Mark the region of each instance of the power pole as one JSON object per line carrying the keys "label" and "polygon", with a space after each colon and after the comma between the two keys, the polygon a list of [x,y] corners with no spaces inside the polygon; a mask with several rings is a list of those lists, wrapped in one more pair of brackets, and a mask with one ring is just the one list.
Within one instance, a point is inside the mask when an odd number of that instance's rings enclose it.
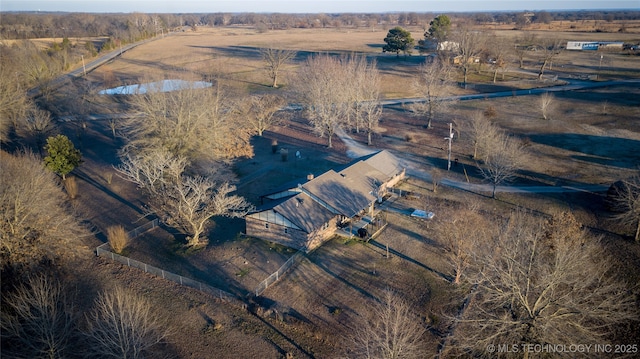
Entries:
{"label": "power pole", "polygon": [[449,171],[451,167],[451,156],[452,140],[454,136],[454,134],[452,130],[452,123],[449,123],[449,136],[444,139],[448,141],[448,158],[447,171]]}

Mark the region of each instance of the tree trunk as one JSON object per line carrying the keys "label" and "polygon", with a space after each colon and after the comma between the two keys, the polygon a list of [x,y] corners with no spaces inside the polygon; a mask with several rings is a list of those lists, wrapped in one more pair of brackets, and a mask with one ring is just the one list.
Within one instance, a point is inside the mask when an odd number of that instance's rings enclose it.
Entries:
{"label": "tree trunk", "polygon": [[637,223],[636,229],[635,240],[636,242],[640,243],[640,219]]}
{"label": "tree trunk", "polygon": [[495,182],[493,185],[492,195],[492,199],[496,199],[496,189],[497,185]]}
{"label": "tree trunk", "polygon": [[370,131],[368,131],[368,146],[371,146],[372,144],[372,132]]}
{"label": "tree trunk", "polygon": [[467,88],[467,79],[468,71],[467,67],[463,67],[463,76],[464,76],[463,80],[463,84],[465,89]]}
{"label": "tree trunk", "polygon": [[494,83],[496,83],[497,77],[498,69],[495,69],[494,73],[493,82]]}
{"label": "tree trunk", "polygon": [[541,81],[543,77],[544,71],[545,68],[547,64],[547,60],[545,60],[541,66],[539,72],[538,76],[538,80]]}
{"label": "tree trunk", "polygon": [[271,87],[276,88],[278,88],[277,81],[278,77],[277,79],[277,73],[273,78],[273,86]]}

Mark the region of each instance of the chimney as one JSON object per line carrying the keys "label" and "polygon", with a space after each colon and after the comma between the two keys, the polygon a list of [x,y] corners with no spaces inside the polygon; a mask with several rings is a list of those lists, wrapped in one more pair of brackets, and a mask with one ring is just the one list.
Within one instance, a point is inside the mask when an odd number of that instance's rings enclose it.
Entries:
{"label": "chimney", "polygon": [[310,181],[314,179],[314,175],[312,173],[307,175],[307,180]]}

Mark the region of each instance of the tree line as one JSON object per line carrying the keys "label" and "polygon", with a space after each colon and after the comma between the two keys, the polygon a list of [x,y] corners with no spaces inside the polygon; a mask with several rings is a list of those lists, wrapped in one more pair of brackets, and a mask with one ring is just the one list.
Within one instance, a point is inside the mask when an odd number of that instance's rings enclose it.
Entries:
{"label": "tree line", "polygon": [[[191,13],[177,14],[167,13],[149,14],[136,12],[127,14],[111,13],[44,13],[22,12],[2,12],[3,21],[0,25],[0,39],[18,39],[107,36],[117,39],[132,41],[143,33],[154,33],[162,30],[166,31],[181,27],[245,25],[255,26],[267,30],[279,30],[293,28],[341,27],[366,28],[381,26],[425,26],[436,16],[425,7],[424,12],[373,13],[308,14],[262,13]],[[519,28],[531,23],[548,23],[552,21],[575,21],[592,20],[603,21],[638,20],[639,11],[627,10],[579,11],[542,11],[456,13],[447,15],[458,20],[467,20],[477,24],[513,24]]]}

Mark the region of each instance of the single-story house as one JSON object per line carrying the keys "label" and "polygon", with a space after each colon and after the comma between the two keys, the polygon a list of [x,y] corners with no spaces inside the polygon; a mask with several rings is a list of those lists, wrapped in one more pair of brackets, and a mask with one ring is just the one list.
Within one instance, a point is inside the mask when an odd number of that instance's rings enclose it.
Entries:
{"label": "single-story house", "polygon": [[355,160],[341,169],[328,171],[317,177],[308,177],[307,180],[293,188],[282,188],[277,192],[262,197],[267,199],[276,198],[245,216],[246,234],[307,252],[317,248],[333,236],[339,225],[360,215],[373,212],[375,203],[381,203],[388,190],[405,177],[406,172],[396,157],[386,151],[379,151]]}

